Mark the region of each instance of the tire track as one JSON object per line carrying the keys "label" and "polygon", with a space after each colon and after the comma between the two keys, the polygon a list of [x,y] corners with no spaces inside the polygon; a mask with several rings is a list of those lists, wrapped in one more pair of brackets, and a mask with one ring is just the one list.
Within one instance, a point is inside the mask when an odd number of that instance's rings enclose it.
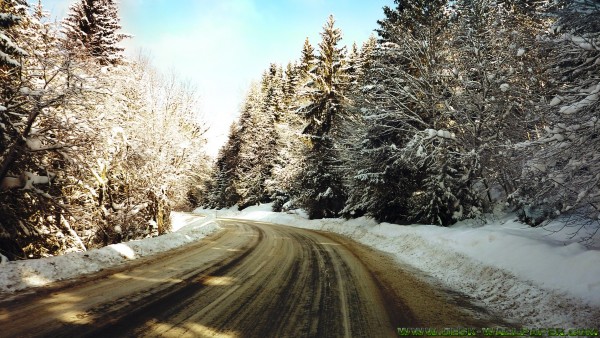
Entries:
{"label": "tire track", "polygon": [[[415,326],[439,317],[439,323],[464,323],[478,323],[456,314],[463,313],[459,307],[451,304],[427,285],[411,281],[410,273],[404,272],[372,251],[339,236],[265,223],[237,220],[221,220],[224,231],[195,244],[132,264],[107,271],[0,304],[0,313],[10,314],[0,318],[0,336],[19,337],[262,337],[395,337],[398,326]],[[435,312],[439,308],[450,309],[440,317]]]}

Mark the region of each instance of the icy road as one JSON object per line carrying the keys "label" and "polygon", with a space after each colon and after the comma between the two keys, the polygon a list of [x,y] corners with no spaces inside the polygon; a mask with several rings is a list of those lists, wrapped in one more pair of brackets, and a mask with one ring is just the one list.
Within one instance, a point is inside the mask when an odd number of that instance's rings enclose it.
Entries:
{"label": "icy road", "polygon": [[75,280],[60,283],[0,303],[0,337],[287,337],[397,337],[397,327],[486,327],[506,325],[483,310],[471,304],[467,297],[434,287],[401,268],[388,257],[337,235],[258,222],[226,219],[219,221],[224,230],[191,245],[163,254],[152,256]]}

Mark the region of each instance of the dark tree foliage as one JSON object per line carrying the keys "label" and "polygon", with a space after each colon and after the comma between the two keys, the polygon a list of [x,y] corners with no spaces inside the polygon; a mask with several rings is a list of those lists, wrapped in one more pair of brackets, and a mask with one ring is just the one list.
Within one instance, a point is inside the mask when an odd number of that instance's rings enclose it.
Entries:
{"label": "dark tree foliage", "polygon": [[14,30],[11,30],[11,27],[16,27],[23,18],[27,4],[25,0],[5,0],[0,3],[0,65],[3,77],[14,68],[20,66],[19,57],[24,55],[25,51],[18,47],[13,40]]}
{"label": "dark tree foliage", "polygon": [[221,209],[222,208],[233,206],[239,201],[240,197],[234,185],[235,179],[235,175],[239,162],[239,155],[241,144],[239,127],[237,123],[233,123],[230,128],[230,131],[227,142],[220,150],[216,160],[213,172],[213,177],[211,184],[210,194],[205,202],[208,207]]}
{"label": "dark tree foliage", "polygon": [[87,53],[98,60],[102,64],[113,64],[117,62],[122,58],[121,53],[124,49],[117,44],[129,35],[118,32],[121,28],[117,4],[115,0],[80,0],[71,6],[70,12],[63,24],[67,38],[73,43],[82,46]]}
{"label": "dark tree foliage", "polygon": [[341,31],[335,27],[335,19],[330,16],[321,33],[322,40],[319,44],[319,53],[316,66],[311,69],[308,74],[309,81],[300,91],[300,98],[304,104],[299,111],[306,123],[303,132],[308,142],[304,165],[299,183],[302,188],[301,194],[298,198],[299,204],[306,208],[311,218],[319,218],[336,216],[342,210],[346,195],[343,187],[337,143],[338,131],[336,127],[345,116],[346,95],[350,82],[345,62],[345,48],[337,46],[341,38]]}
{"label": "dark tree foliage", "polygon": [[381,42],[394,41],[398,38],[398,33],[402,32],[416,38],[426,32],[429,37],[432,37],[440,32],[447,20],[445,13],[448,5],[448,0],[395,0],[396,8],[391,8],[385,5],[383,9],[385,18],[377,22],[381,28],[375,30],[379,34]]}
{"label": "dark tree foliage", "polygon": [[470,216],[473,209],[471,198],[460,199],[460,191],[467,189],[470,182],[461,178],[469,177],[467,163],[474,162],[466,155],[440,157],[445,151],[454,152],[461,148],[456,142],[455,135],[449,132],[449,119],[445,111],[445,102],[451,97],[448,80],[443,74],[442,66],[447,57],[445,43],[449,17],[445,1],[402,1],[394,10],[386,8],[386,18],[380,22],[380,44],[371,51],[372,60],[368,60],[369,71],[364,73],[360,90],[355,96],[355,104],[362,114],[362,125],[359,129],[364,133],[363,139],[353,150],[355,160],[351,167],[350,197],[344,212],[349,215],[366,213],[380,220],[395,221],[413,221],[446,225],[453,223],[457,219]]}

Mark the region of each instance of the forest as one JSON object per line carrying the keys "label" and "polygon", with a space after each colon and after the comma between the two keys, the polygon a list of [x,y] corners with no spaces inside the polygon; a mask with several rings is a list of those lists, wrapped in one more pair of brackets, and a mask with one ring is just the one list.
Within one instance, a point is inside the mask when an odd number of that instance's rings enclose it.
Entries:
{"label": "forest", "polygon": [[397,0],[395,8],[385,7],[375,35],[359,46],[341,46],[342,33],[330,15],[315,48],[307,38],[298,60],[283,67],[273,63],[249,90],[238,120],[231,126],[228,142],[219,153],[203,204],[211,208],[243,207],[272,201],[275,211],[303,208],[311,218],[372,216],[378,221],[448,225],[467,218],[479,218],[500,208],[517,212],[521,220],[534,226],[561,216],[567,226],[580,227],[594,223],[597,229],[600,216],[600,122],[600,2],[591,0],[561,1],[503,1],[481,0],[447,1]]}
{"label": "forest", "polygon": [[10,260],[42,257],[87,249],[161,234],[169,231],[171,209],[190,209],[204,176],[208,175],[209,161],[203,149],[206,126],[197,119],[197,95],[191,87],[176,76],[157,73],[144,56],[131,60],[124,58],[118,42],[129,37],[120,33],[118,7],[114,0],[83,0],[74,2],[63,22],[51,22],[40,1],[33,7],[24,0],[1,0],[0,5],[0,181],[0,256]]}
{"label": "forest", "polygon": [[303,208],[311,218],[370,216],[377,220],[402,224],[420,223],[447,226],[466,218],[480,218],[499,209],[515,211],[523,222],[537,226],[557,217],[573,228],[600,223],[600,7],[599,0],[430,0],[396,0],[394,7],[385,7],[375,34],[360,45],[344,46],[333,16],[326,21],[317,44],[306,39],[298,59],[284,66],[272,63],[248,90],[237,120],[230,127],[229,138],[212,164],[204,151],[206,125],[197,118],[197,94],[175,75],[159,74],[145,57],[125,58],[118,42],[131,37],[122,33],[116,0],[75,0],[63,22],[52,23],[40,2],[29,6],[25,0],[0,0],[0,255],[10,260],[44,257],[168,233],[170,212],[202,205],[215,209],[271,203],[277,212]]}

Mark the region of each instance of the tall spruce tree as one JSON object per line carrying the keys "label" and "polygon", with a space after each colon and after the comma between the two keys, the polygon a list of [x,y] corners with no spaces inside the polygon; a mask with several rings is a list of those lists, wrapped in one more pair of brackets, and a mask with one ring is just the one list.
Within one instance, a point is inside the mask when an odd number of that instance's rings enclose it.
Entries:
{"label": "tall spruce tree", "polygon": [[316,61],[314,48],[307,37],[305,40],[301,54],[300,65],[299,63],[300,71],[303,75],[308,75],[314,67]]}
{"label": "tall spruce tree", "polygon": [[121,28],[118,7],[116,0],[81,0],[71,6],[69,16],[63,21],[64,31],[67,37],[73,44],[78,45],[83,48],[86,53],[97,59],[99,63],[104,65],[117,63],[122,57],[121,53],[124,49],[117,44],[129,36],[118,32]]}
{"label": "tall spruce tree", "polygon": [[225,145],[221,148],[217,157],[213,171],[213,177],[211,181],[211,189],[206,202],[206,206],[219,209],[233,206],[240,200],[240,196],[235,186],[236,176],[236,170],[240,162],[239,154],[241,146],[240,133],[240,127],[236,121],[230,127],[228,139]]}
{"label": "tall spruce tree", "polygon": [[[277,153],[273,168],[272,179],[269,181],[268,188],[271,194],[270,198],[273,202],[273,210],[276,211],[293,207],[291,202],[292,196],[298,195],[295,190],[296,186],[294,183],[299,176],[300,161],[302,157],[301,152],[303,144],[299,136],[303,127],[301,116],[297,113],[298,95],[298,91],[302,84],[303,77],[301,67],[299,63],[288,63],[284,74],[283,83],[283,109],[280,120],[275,125],[275,129],[277,136]],[[311,58],[315,58],[311,54],[307,54]],[[311,63],[314,61],[307,61]]]}
{"label": "tall spruce tree", "polygon": [[272,65],[271,70],[264,73],[261,84],[254,84],[251,88],[242,109],[239,121],[240,127],[240,150],[235,185],[240,196],[239,207],[243,208],[263,202],[269,202],[271,193],[267,187],[267,182],[272,178],[272,168],[274,164],[277,150],[277,136],[275,130],[275,124],[279,114],[278,107],[281,100],[280,90],[281,80],[276,66]]}
{"label": "tall spruce tree", "polygon": [[330,16],[321,33],[322,40],[319,44],[318,64],[311,69],[307,75],[310,80],[300,91],[301,99],[304,104],[300,111],[306,123],[303,132],[307,141],[306,155],[301,180],[302,192],[298,199],[301,206],[305,208],[311,218],[336,217],[342,209],[346,198],[340,170],[341,163],[336,149],[336,126],[344,116],[347,103],[345,97],[349,82],[345,66],[345,48],[337,46],[341,39],[341,31],[335,27],[334,17]]}
{"label": "tall spruce tree", "polygon": [[363,73],[361,89],[355,97],[355,107],[363,113],[363,125],[356,128],[363,131],[364,137],[354,149],[353,178],[350,183],[350,196],[345,212],[350,215],[367,213],[381,220],[392,221],[412,221],[447,225],[458,219],[469,216],[478,208],[472,208],[474,201],[466,186],[470,183],[471,167],[477,163],[457,142],[453,134],[448,131],[450,125],[444,104],[450,96],[448,79],[445,75],[442,66],[449,54],[446,48],[447,30],[449,19],[446,0],[431,1],[412,0],[408,1],[396,1],[397,8],[384,8],[385,18],[379,22],[380,44],[368,53],[374,56],[368,63],[369,71]]}

